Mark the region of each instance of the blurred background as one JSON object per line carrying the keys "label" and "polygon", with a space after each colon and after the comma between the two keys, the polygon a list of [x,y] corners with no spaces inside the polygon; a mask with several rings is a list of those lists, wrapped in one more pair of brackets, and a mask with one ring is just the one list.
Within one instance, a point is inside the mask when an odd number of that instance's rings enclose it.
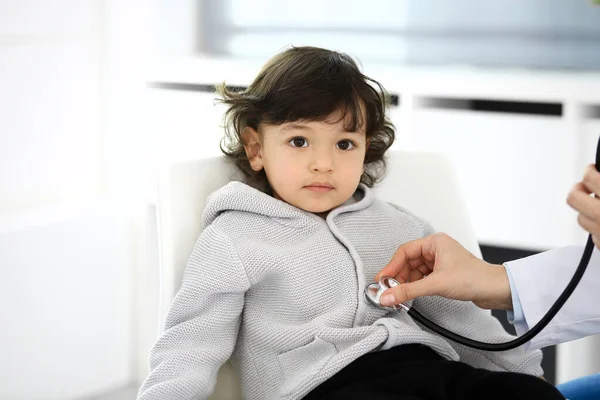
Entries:
{"label": "blurred background", "polygon": [[[0,0],[0,355],[0,399],[134,399],[138,386],[147,374],[147,357],[158,331],[158,267],[155,187],[157,174],[169,163],[219,154],[222,108],[213,104],[212,86],[223,81],[235,86],[247,86],[267,58],[291,45],[314,45],[347,52],[358,60],[366,74],[380,81],[396,99],[389,113],[398,131],[395,148],[440,151],[451,157],[458,171],[473,225],[487,260],[500,262],[569,244],[584,244],[585,236],[565,202],[569,188],[582,177],[585,165],[591,163],[600,131],[600,6],[589,0],[532,0],[510,1],[474,0],[327,0],[147,0]],[[600,337],[592,337],[545,350],[546,377],[554,384],[600,371]]]}

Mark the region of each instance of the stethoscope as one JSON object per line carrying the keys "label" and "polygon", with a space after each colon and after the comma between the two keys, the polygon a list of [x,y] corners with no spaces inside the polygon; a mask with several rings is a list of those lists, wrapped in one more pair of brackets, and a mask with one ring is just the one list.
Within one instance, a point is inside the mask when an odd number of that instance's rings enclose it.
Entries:
{"label": "stethoscope", "polygon": [[[405,310],[409,316],[433,332],[462,345],[481,350],[492,351],[504,351],[516,348],[529,341],[539,333],[554,317],[571,295],[579,283],[588,265],[593,251],[594,245],[591,234],[588,237],[586,245],[578,267],[569,283],[553,305],[546,314],[533,328],[523,335],[511,341],[503,343],[487,343],[474,340],[461,336],[442,327],[431,321],[410,305],[403,303],[390,307],[382,306],[379,301],[381,294],[388,289],[399,285],[398,281],[391,277],[381,277],[378,283],[373,283],[367,286],[364,293],[367,300],[374,305],[389,311],[400,311]],[[599,139],[596,154],[596,168],[600,173],[600,137]]]}

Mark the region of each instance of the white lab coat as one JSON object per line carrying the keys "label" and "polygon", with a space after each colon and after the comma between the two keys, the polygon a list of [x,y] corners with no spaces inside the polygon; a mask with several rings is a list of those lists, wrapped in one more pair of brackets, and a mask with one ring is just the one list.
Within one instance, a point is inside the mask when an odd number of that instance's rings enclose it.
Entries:
{"label": "white lab coat", "polygon": [[[513,323],[519,336],[535,325],[545,314],[562,292],[579,264],[584,246],[571,246],[556,249],[504,264],[510,275],[516,294],[513,298],[518,297],[521,307],[523,319],[519,319],[519,312],[515,313],[515,319]],[[530,348],[540,348],[577,339],[583,337],[600,333],[600,251],[595,247],[587,269],[578,286],[563,307],[549,324],[529,344]]]}

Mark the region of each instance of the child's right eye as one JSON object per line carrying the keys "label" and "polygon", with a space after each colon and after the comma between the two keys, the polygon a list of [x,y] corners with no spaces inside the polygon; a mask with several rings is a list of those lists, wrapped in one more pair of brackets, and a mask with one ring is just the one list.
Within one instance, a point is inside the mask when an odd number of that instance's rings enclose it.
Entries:
{"label": "child's right eye", "polygon": [[308,145],[307,141],[305,138],[297,137],[292,139],[288,142],[294,147],[307,147]]}

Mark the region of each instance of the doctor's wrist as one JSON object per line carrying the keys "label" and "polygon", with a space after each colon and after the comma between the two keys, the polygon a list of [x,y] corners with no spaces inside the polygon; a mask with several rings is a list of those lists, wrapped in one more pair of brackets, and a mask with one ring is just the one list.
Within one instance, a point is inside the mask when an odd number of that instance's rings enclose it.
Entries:
{"label": "doctor's wrist", "polygon": [[483,272],[477,294],[473,302],[479,307],[485,309],[508,310],[512,310],[513,306],[509,280],[504,265],[489,264]]}

